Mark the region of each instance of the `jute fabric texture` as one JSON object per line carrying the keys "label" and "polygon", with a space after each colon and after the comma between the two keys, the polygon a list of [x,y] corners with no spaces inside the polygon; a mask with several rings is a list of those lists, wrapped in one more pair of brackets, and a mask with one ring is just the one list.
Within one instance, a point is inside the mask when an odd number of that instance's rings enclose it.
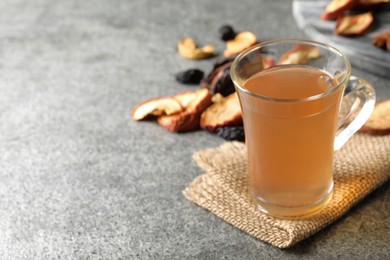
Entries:
{"label": "jute fabric texture", "polygon": [[390,135],[375,137],[357,133],[343,148],[335,153],[334,170],[334,186],[333,197],[327,206],[318,214],[310,218],[299,220],[284,220],[271,217],[259,211],[249,193],[247,182],[247,165],[245,144],[237,142],[227,142],[219,147],[200,151],[193,155],[195,162],[203,169],[204,173],[193,180],[193,182],[182,192],[187,199],[208,210],[220,218],[247,233],[274,246],[281,248],[287,248],[315,233],[340,217],[369,193],[389,179],[390,175]]}

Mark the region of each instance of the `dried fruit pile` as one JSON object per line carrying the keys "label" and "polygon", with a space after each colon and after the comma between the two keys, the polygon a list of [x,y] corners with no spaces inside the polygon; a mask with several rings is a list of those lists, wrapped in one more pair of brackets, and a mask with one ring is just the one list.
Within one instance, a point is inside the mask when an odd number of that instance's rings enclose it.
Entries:
{"label": "dried fruit pile", "polygon": [[[221,61],[215,63],[211,71],[204,77],[203,71],[193,68],[179,72],[175,76],[176,80],[183,84],[200,84],[200,88],[196,90],[181,92],[171,97],[163,97],[150,99],[140,103],[132,109],[132,117],[137,121],[152,118],[156,118],[158,123],[163,127],[172,132],[182,132],[195,130],[201,128],[217,135],[227,140],[233,140],[244,141],[244,131],[242,123],[242,116],[239,101],[232,81],[230,77],[230,67],[236,55],[246,49],[256,44],[257,40],[255,35],[248,31],[236,33],[232,27],[228,25],[224,25],[219,30],[221,40],[226,41],[226,48],[223,53],[225,58]],[[215,55],[216,51],[214,46],[210,44],[203,47],[198,47],[195,41],[190,37],[183,37],[178,42],[177,48],[180,56],[189,59],[203,59],[211,57]]]}
{"label": "dried fruit pile", "polygon": [[373,135],[383,135],[390,134],[390,99],[387,99],[377,103],[374,110],[372,114],[368,120],[360,130],[360,132],[367,133]]}
{"label": "dried fruit pile", "polygon": [[[351,37],[359,36],[367,33],[373,24],[376,12],[381,10],[386,4],[390,3],[390,0],[332,0],[326,7],[325,11],[321,17],[324,20],[336,20],[335,33],[342,36]],[[383,41],[376,39],[381,36],[379,35],[373,39],[373,45],[386,50],[390,50],[381,43]],[[387,40],[390,36],[386,35]]]}

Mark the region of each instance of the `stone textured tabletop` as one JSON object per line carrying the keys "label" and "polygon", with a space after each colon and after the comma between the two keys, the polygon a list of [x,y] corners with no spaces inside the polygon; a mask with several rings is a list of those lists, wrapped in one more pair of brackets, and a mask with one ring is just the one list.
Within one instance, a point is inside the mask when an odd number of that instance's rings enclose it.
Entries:
{"label": "stone textured tabletop", "polygon": [[[1,0],[0,5],[0,259],[269,259],[389,259],[390,215],[390,184],[385,184],[336,222],[310,238],[287,250],[280,250],[253,238],[186,200],[181,192],[201,171],[192,161],[191,156],[196,151],[221,144],[223,140],[206,132],[198,131],[179,135],[170,133],[151,122],[136,123],[130,119],[130,109],[140,101],[153,97],[172,94],[189,89],[175,82],[174,73],[192,67],[210,70],[213,60],[191,61],[181,58],[176,51],[176,42],[182,36],[189,35],[203,43],[214,43],[221,52],[225,46],[218,38],[217,30],[223,23],[229,23],[239,30],[251,30],[262,40],[284,37],[303,37],[292,16],[291,1],[181,0],[82,0]],[[354,68],[354,74],[365,78],[374,85],[380,98],[390,97],[390,81]]]}

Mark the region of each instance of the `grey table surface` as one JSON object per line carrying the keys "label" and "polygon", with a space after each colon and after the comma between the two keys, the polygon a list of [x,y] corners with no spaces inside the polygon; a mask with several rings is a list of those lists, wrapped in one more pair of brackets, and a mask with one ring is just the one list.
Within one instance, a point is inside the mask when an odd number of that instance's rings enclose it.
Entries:
{"label": "grey table surface", "polygon": [[[201,171],[190,158],[195,151],[223,144],[222,139],[202,131],[173,135],[152,122],[137,123],[131,120],[130,109],[139,102],[152,97],[167,95],[190,89],[174,81],[174,73],[195,66],[209,71],[214,60],[192,61],[181,58],[174,47],[181,36],[190,35],[202,43],[214,43],[221,53],[225,44],[218,39],[217,29],[224,23],[229,23],[239,30],[251,30],[262,40],[285,37],[303,37],[292,16],[291,2],[282,0],[263,1],[209,0],[160,1],[156,0],[56,0],[1,0],[0,5],[0,259],[250,259],[390,259],[390,184],[386,183],[340,219],[308,239],[289,249],[280,250],[249,236],[186,200],[181,192]],[[374,85],[380,98],[390,97],[390,80],[354,68],[354,74],[365,78]]]}

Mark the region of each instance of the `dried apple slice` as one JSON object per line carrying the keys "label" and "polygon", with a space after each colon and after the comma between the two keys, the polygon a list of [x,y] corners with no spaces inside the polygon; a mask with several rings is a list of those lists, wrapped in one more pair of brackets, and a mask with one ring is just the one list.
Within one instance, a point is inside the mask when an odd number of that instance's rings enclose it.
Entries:
{"label": "dried apple slice", "polygon": [[211,98],[212,96],[209,90],[204,88],[202,88],[196,91],[181,93],[175,96],[179,101],[184,102],[183,105],[185,105],[185,110],[180,113],[168,116],[162,116],[157,119],[158,123],[165,128],[170,131],[175,132],[179,132],[190,131],[195,129],[199,127],[200,117],[201,113],[211,104]]}
{"label": "dried apple slice", "polygon": [[197,90],[196,89],[194,98],[188,104],[185,108],[185,111],[190,112],[202,112],[211,104],[211,100],[212,96],[209,90],[204,88],[201,88]]}
{"label": "dried apple slice", "polygon": [[306,45],[300,44],[296,44],[293,48],[288,51],[281,56],[278,62],[278,64],[306,64],[309,60],[318,58],[320,55],[320,51],[317,47],[313,46]]}
{"label": "dried apple slice", "polygon": [[362,132],[374,135],[381,135],[390,134],[390,99],[386,100],[378,103],[375,107],[373,112],[370,117],[367,121],[359,131]]}
{"label": "dried apple slice", "polygon": [[195,42],[192,38],[188,37],[184,37],[179,40],[178,45],[178,51],[181,56],[185,58],[192,59],[203,59],[211,57],[215,55],[215,48],[213,45],[209,44],[201,48],[198,48]]}
{"label": "dried apple slice", "polygon": [[349,37],[362,35],[367,32],[373,22],[374,18],[371,12],[355,15],[343,15],[338,18],[337,21],[335,30],[336,34],[344,36],[349,36]]}
{"label": "dried apple slice", "polygon": [[244,32],[238,33],[234,39],[226,42],[226,49],[224,52],[224,57],[227,57],[235,55],[252,46],[255,45],[257,40],[255,35],[251,32],[246,31]]}
{"label": "dried apple slice", "polygon": [[174,96],[173,98],[175,98],[180,103],[183,108],[187,108],[192,101],[197,97],[197,91],[185,91],[180,93],[179,93]]}
{"label": "dried apple slice", "polygon": [[200,123],[200,127],[211,132],[215,132],[218,127],[227,126],[233,126],[242,125],[242,115],[239,101],[237,93],[234,93],[220,100],[220,102],[215,103],[209,107],[203,112],[201,116]]}
{"label": "dried apple slice", "polygon": [[351,9],[356,5],[357,1],[358,0],[334,0],[328,4],[326,8],[325,13],[320,17],[324,20],[334,20],[336,19],[346,11]]}
{"label": "dried apple slice", "polygon": [[132,113],[133,119],[138,121],[144,119],[149,116],[154,116],[171,115],[180,112],[184,109],[179,102],[175,98],[171,97],[163,97],[161,98],[156,98],[150,99],[140,103],[133,108]]}
{"label": "dried apple slice", "polygon": [[190,131],[198,128],[199,126],[199,114],[186,111],[175,115],[158,117],[157,122],[163,127],[168,130],[172,132],[181,132]]}

